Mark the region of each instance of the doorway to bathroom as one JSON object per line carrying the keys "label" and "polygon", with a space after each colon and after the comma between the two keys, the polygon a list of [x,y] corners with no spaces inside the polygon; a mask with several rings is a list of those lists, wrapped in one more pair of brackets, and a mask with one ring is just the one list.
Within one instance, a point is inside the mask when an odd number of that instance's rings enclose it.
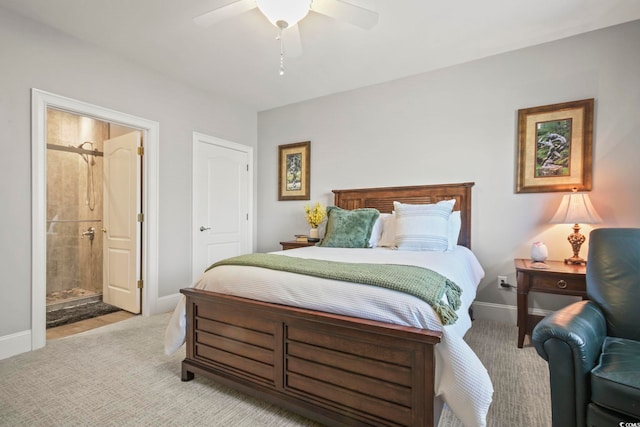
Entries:
{"label": "doorway to bathroom", "polygon": [[32,88],[31,93],[31,104],[32,118],[31,123],[32,215],[31,252],[32,266],[31,297],[31,328],[29,340],[22,343],[23,352],[45,347],[47,334],[46,324],[47,222],[49,218],[47,210],[47,181],[46,177],[47,141],[47,110],[51,108],[135,129],[139,131],[144,142],[144,152],[141,158],[141,170],[139,174],[141,181],[139,198],[141,209],[137,216],[138,228],[141,232],[138,241],[140,248],[141,259],[135,270],[141,291],[141,314],[145,316],[166,312],[174,308],[180,297],[179,293],[160,294],[158,279],[159,191],[159,126],[158,122],[71,98]]}
{"label": "doorway to bathroom", "polygon": [[137,272],[140,264],[140,241],[141,227],[137,222],[137,214],[142,211],[140,206],[141,182],[141,162],[138,149],[141,145],[141,132],[133,128],[53,108],[46,108],[46,191],[47,209],[46,252],[46,329],[57,327],[123,310],[136,314],[140,312],[140,290],[137,285]]}

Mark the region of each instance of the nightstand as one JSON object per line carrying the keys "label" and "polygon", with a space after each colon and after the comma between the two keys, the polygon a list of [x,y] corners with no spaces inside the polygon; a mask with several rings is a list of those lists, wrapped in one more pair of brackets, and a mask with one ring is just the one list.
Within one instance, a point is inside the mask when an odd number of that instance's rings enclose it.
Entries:
{"label": "nightstand", "polygon": [[576,296],[586,299],[586,266],[580,265],[566,264],[562,261],[545,261],[549,268],[535,268],[531,266],[532,261],[528,259],[514,259],[517,276],[517,315],[518,337],[518,348],[522,348],[525,335],[530,334],[537,323],[541,320],[542,316],[533,315],[528,313],[528,292],[536,292]]}
{"label": "nightstand", "polygon": [[303,247],[314,246],[317,242],[297,241],[293,240],[295,241],[281,241],[280,243],[282,247],[282,250],[286,250],[298,248]]}

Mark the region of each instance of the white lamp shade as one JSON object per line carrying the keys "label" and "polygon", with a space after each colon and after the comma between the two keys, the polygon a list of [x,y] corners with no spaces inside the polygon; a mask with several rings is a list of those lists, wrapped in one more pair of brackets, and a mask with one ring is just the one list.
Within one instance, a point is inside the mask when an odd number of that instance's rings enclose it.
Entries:
{"label": "white lamp shade", "polygon": [[[259,9],[267,18],[275,26],[282,29],[291,27],[295,25],[308,14],[309,10],[310,10],[311,0],[255,0]],[[283,25],[279,24],[280,20],[285,24]]]}
{"label": "white lamp shade", "polygon": [[603,222],[601,218],[596,211],[590,201],[588,194],[576,192],[563,196],[562,200],[558,209],[550,223],[573,224],[591,224]]}

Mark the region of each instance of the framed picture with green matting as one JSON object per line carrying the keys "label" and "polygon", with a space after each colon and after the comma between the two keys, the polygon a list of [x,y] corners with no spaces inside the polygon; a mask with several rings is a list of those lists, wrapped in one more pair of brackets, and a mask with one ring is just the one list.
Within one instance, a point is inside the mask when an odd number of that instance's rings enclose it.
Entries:
{"label": "framed picture with green matting", "polygon": [[279,145],[278,186],[278,200],[282,201],[287,200],[310,200],[310,141],[283,145]]}
{"label": "framed picture with green matting", "polygon": [[590,191],[592,184],[592,144],[594,99],[581,100],[518,110],[518,156],[516,193],[572,191],[575,187],[578,191]]}

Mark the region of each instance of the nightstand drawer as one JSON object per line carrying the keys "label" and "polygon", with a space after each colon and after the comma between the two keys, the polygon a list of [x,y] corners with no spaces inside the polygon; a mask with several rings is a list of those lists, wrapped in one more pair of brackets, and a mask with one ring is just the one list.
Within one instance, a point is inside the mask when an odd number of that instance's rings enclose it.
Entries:
{"label": "nightstand drawer", "polygon": [[571,292],[572,294],[585,292],[585,286],[584,277],[580,278],[576,278],[564,276],[557,276],[550,274],[544,274],[542,275],[533,275],[531,278],[531,286],[530,290],[535,291],[544,291]]}

